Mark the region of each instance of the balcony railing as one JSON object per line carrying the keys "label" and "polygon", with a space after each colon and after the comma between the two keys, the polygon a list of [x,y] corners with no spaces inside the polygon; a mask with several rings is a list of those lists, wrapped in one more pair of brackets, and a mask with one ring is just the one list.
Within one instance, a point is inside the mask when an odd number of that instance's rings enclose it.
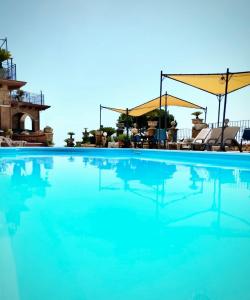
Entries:
{"label": "balcony railing", "polygon": [[32,93],[24,91],[13,91],[11,95],[12,101],[16,101],[21,102],[34,104],[39,105],[45,105],[44,99],[44,95],[42,92],[39,94]]}
{"label": "balcony railing", "polygon": [[[243,132],[245,128],[250,128],[250,120],[241,120],[237,121],[230,121],[228,125],[231,126],[241,127],[236,137],[236,139],[239,143],[241,140],[241,139]],[[186,128],[184,129],[179,129],[178,132],[178,139],[190,138],[192,135],[192,129]],[[215,123],[208,123],[209,128],[213,128],[222,127],[222,123],[217,124],[217,122],[213,122]]]}
{"label": "balcony railing", "polygon": [[3,63],[3,65],[4,66],[0,67],[0,79],[16,80],[16,65],[11,63]]}

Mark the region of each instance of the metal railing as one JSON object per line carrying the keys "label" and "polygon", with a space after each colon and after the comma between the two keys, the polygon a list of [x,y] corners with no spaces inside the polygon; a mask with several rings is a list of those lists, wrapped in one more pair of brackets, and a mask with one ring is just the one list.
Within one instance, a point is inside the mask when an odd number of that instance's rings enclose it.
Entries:
{"label": "metal railing", "polygon": [[[243,132],[245,128],[250,128],[250,120],[240,120],[238,121],[229,121],[228,125],[231,126],[240,127],[240,129],[236,137],[236,140],[240,143]],[[177,133],[178,137],[178,140],[189,138],[193,137],[192,136],[192,129],[186,128],[182,128],[184,129],[179,129]],[[219,124],[216,122],[212,123],[208,123],[209,128],[213,128],[222,127],[222,122],[219,123]]]}
{"label": "metal railing", "polygon": [[[250,128],[250,120],[240,120],[238,121],[229,121],[228,126],[232,127],[232,126],[236,127],[240,127],[240,129],[236,137],[236,139],[239,143],[241,140],[241,139],[243,132],[245,128]],[[216,122],[212,123],[208,123],[209,128],[213,128],[222,127],[222,122],[219,122],[219,124]]]}
{"label": "metal railing", "polygon": [[177,132],[177,139],[180,140],[190,138],[192,137],[192,130],[189,128],[181,128],[183,129],[179,129]]}
{"label": "metal railing", "polygon": [[39,105],[45,105],[44,99],[44,95],[42,92],[39,94],[32,93],[24,91],[13,91],[11,95],[12,101],[15,101],[29,103]]}
{"label": "metal railing", "polygon": [[11,64],[9,65],[5,65],[1,67],[0,68],[0,79],[16,80],[16,66],[15,64]]}

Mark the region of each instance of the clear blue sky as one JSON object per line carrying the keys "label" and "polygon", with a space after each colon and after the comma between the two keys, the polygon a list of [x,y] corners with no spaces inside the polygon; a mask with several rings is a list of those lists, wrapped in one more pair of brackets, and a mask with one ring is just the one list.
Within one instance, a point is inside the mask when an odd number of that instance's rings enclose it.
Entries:
{"label": "clear blue sky", "polygon": [[[55,140],[58,145],[62,145],[68,131],[75,131],[79,140],[83,128],[96,129],[99,124],[99,104],[117,107],[132,107],[158,96],[160,69],[167,73],[193,73],[224,72],[228,66],[231,71],[250,71],[250,0],[231,1],[223,0],[219,1],[179,0],[174,1],[164,0],[145,1],[93,0],[21,0],[8,0],[1,3],[0,20],[0,37],[8,37],[9,48],[16,62],[18,79],[28,82],[26,89],[35,92],[44,91],[46,103],[52,108],[42,113],[42,126],[49,125],[55,129]],[[216,97],[186,86],[165,79],[163,91],[208,107],[208,121],[217,121],[217,102]],[[250,119],[249,107],[250,97],[250,87],[229,95],[227,115],[231,120]],[[174,114],[178,122],[178,128],[191,127],[190,114],[193,110],[182,108],[171,108],[170,112]],[[103,110],[103,126],[115,126],[118,114]]]}

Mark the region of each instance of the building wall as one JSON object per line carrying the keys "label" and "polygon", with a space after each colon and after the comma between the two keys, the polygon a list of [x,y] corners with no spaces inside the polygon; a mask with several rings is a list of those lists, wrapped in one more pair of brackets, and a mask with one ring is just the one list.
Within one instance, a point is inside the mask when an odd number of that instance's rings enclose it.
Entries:
{"label": "building wall", "polygon": [[3,130],[11,129],[12,128],[11,115],[11,107],[7,107],[10,106],[10,102],[11,102],[9,93],[8,86],[4,85],[0,87],[0,129]]}

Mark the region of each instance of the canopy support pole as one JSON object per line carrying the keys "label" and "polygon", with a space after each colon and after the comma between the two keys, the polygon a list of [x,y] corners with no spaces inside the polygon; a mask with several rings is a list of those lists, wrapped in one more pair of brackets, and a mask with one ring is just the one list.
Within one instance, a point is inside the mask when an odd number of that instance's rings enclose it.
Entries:
{"label": "canopy support pole", "polygon": [[126,130],[127,140],[128,138],[128,108],[126,108]]}
{"label": "canopy support pole", "polygon": [[225,146],[223,141],[224,139],[225,120],[226,110],[227,100],[228,88],[229,72],[229,68],[227,68],[226,79],[225,93],[224,102],[224,106],[223,115],[222,126],[221,143],[220,149],[221,151],[225,151]]}
{"label": "canopy support pole", "polygon": [[[165,93],[165,127],[164,125],[165,129],[164,128],[165,132],[165,137],[167,137],[167,129],[168,117],[168,113],[167,108],[168,110],[168,105],[167,98],[168,100],[167,90]],[[164,148],[166,148],[166,144],[167,140],[165,138],[164,143]]]}
{"label": "canopy support pole", "polygon": [[218,96],[218,114],[217,127],[219,127],[220,115],[220,110],[222,97],[220,93]]}
{"label": "canopy support pole", "polygon": [[167,97],[167,92],[166,90],[165,97],[165,124],[164,129],[167,130],[167,120],[168,122],[167,110],[168,106],[167,99],[168,95]]}
{"label": "canopy support pole", "polygon": [[99,129],[101,132],[101,128],[102,114],[102,106],[100,103],[100,107],[99,110],[100,108],[99,117]]}
{"label": "canopy support pole", "polygon": [[207,107],[204,109],[205,113],[205,124],[207,120]]}
{"label": "canopy support pole", "polygon": [[161,71],[160,76],[160,94],[159,109],[159,119],[158,130],[159,128],[158,133],[158,146],[160,146],[160,136],[161,120],[161,114],[162,98],[162,85],[163,71]]}

